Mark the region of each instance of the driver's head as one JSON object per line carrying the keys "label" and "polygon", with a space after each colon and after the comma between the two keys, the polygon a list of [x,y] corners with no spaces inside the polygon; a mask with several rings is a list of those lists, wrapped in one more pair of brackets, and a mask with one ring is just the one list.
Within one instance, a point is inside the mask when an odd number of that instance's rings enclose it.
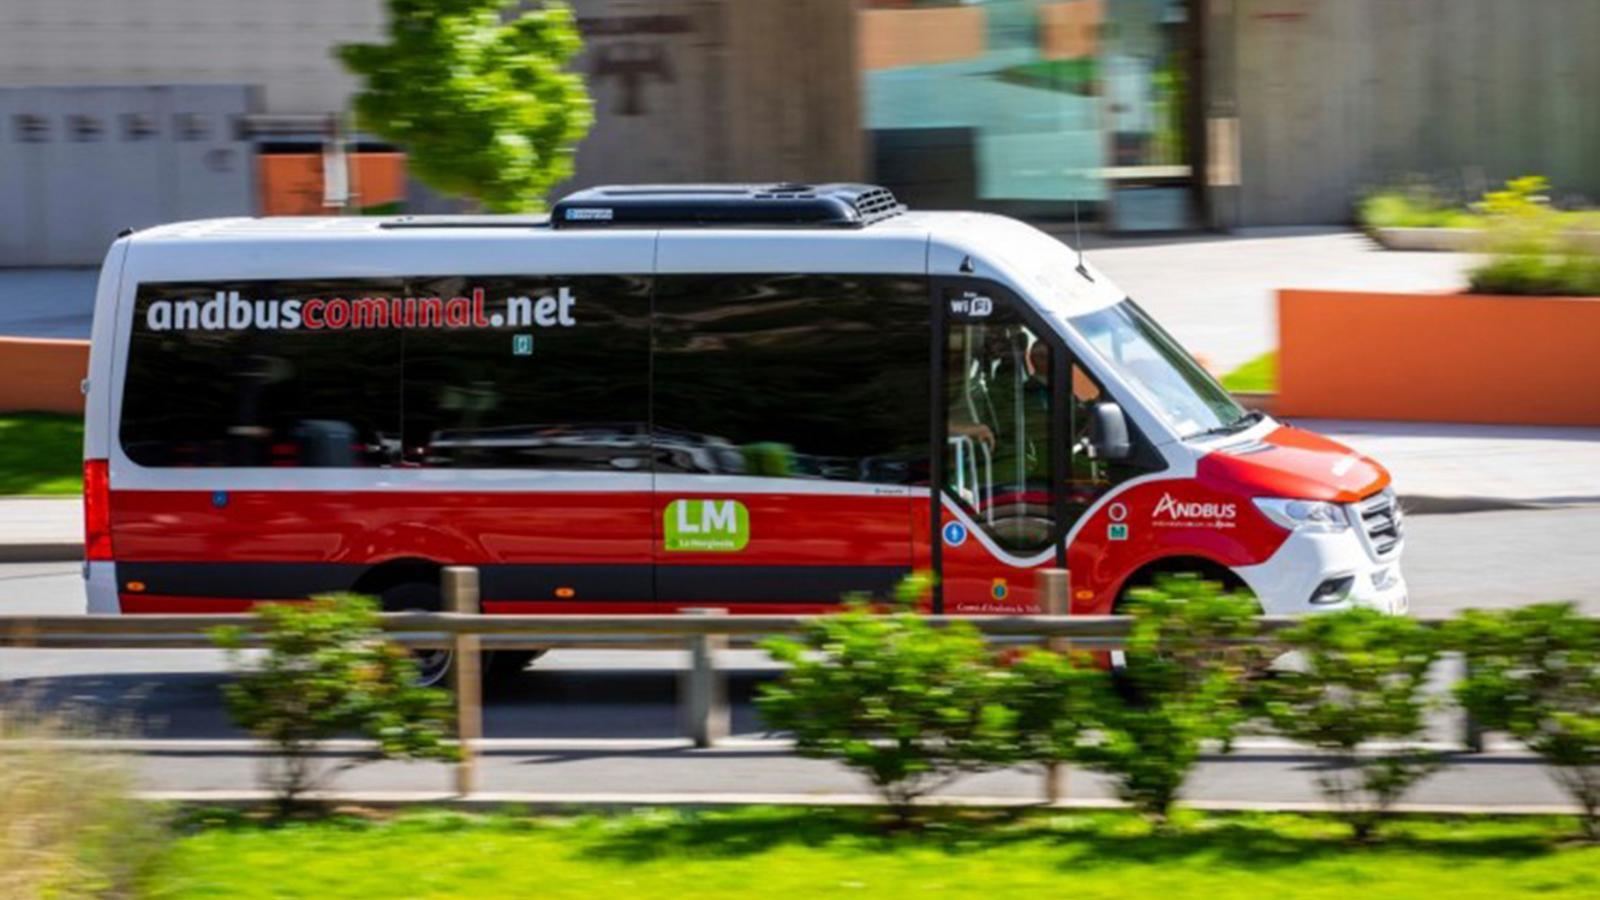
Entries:
{"label": "driver's head", "polygon": [[1030,378],[1035,381],[1048,384],[1051,375],[1050,368],[1050,351],[1048,345],[1042,340],[1038,340],[1031,345],[1027,354],[1028,373]]}

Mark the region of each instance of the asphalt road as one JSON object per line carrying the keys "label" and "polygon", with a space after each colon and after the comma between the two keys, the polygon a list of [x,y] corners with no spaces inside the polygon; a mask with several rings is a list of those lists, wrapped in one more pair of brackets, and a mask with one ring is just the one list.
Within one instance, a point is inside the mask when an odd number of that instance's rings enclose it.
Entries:
{"label": "asphalt road", "polygon": [[[497,690],[485,709],[486,738],[541,740],[539,746],[494,748],[482,761],[482,783],[487,790],[569,795],[619,794],[811,794],[861,791],[865,786],[850,773],[826,763],[797,759],[763,731],[749,698],[774,669],[758,652],[737,651],[728,658],[736,742],[731,747],[695,752],[676,739],[676,672],[685,662],[681,652],[555,651],[520,679]],[[1593,564],[1600,531],[1600,508],[1417,517],[1411,520],[1405,565],[1418,615],[1558,599],[1578,599],[1591,613],[1600,613],[1600,568]],[[226,668],[222,654],[209,651],[38,651],[0,650],[0,689],[51,706],[84,708],[116,736],[185,740],[243,737],[228,723],[217,692]],[[1263,746],[1201,766],[1189,795],[1204,800],[1293,801],[1314,799],[1315,759],[1288,748]],[[1464,758],[1420,788],[1413,799],[1424,803],[1553,804],[1562,798],[1529,757],[1493,753],[1487,758]],[[175,747],[133,756],[139,782],[149,789],[210,790],[251,787],[262,760],[244,749]],[[0,565],[0,611],[11,613],[77,613],[84,607],[77,567],[72,564]],[[338,785],[354,790],[446,790],[450,771],[440,765],[379,764],[345,774]],[[1038,776],[1010,770],[970,777],[948,789],[954,796],[1035,796]],[[1073,796],[1108,796],[1107,784],[1096,776],[1075,773]],[[1437,715],[1431,738],[1449,741],[1457,725],[1452,716]]]}

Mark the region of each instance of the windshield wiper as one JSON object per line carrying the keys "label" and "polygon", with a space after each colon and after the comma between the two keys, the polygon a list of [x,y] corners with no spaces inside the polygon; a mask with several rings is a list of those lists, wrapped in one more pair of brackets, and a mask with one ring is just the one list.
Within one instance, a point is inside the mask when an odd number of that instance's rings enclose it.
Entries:
{"label": "windshield wiper", "polygon": [[1258,411],[1249,411],[1230,423],[1186,435],[1184,439],[1191,439],[1236,433],[1244,430],[1264,419],[1264,414]]}

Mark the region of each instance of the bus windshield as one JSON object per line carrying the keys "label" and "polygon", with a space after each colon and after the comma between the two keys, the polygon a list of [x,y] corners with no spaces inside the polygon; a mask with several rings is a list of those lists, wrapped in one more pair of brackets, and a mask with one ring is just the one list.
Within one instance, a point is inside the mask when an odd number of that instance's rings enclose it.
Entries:
{"label": "bus windshield", "polygon": [[1184,439],[1241,430],[1259,420],[1260,415],[1247,412],[1189,354],[1130,298],[1111,306],[1073,317],[1069,321],[1115,371],[1149,398],[1155,410]]}

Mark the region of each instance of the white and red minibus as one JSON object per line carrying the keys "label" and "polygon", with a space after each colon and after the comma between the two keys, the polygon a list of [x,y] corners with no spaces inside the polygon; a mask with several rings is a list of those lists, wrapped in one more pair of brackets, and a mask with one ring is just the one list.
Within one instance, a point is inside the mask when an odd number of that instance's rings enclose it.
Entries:
{"label": "white and red minibus", "polygon": [[398,609],[434,605],[439,566],[468,563],[481,569],[483,609],[497,613],[655,612],[710,605],[746,613],[825,611],[849,591],[882,592],[912,569],[937,573],[933,612],[1020,613],[1038,609],[1033,568],[1069,568],[1074,612],[1110,613],[1127,590],[1165,571],[1200,571],[1250,589],[1268,614],[1291,614],[1358,606],[1405,610],[1400,513],[1385,469],[1337,443],[1244,409],[1131,299],[1062,243],[1021,222],[983,213],[906,211],[885,189],[859,185],[600,187],[568,196],[546,217],[256,218],[184,222],[132,233],[112,244],[98,284],[88,389],[85,465],[89,611],[100,613],[222,612],[336,589],[371,592]]}

